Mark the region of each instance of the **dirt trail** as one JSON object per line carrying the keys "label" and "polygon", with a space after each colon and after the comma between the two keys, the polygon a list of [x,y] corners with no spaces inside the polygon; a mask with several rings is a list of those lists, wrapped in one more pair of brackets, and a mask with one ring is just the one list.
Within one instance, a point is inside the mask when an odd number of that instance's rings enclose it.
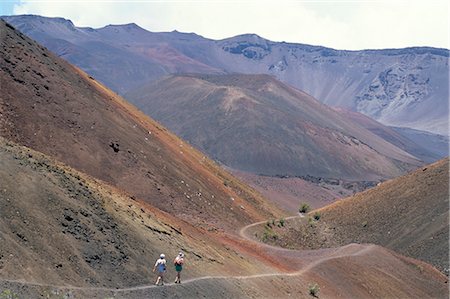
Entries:
{"label": "dirt trail", "polygon": [[[326,261],[343,257],[360,255],[369,251],[375,247],[375,245],[359,246],[356,250],[352,250],[351,254],[348,253],[348,248],[356,245],[355,244],[351,244],[339,248],[339,250],[329,256],[318,259],[315,261],[310,263],[304,268],[298,271],[290,273],[268,273],[251,275],[235,276],[205,276],[184,280],[182,284],[187,284],[202,280],[225,279],[232,279],[243,280],[266,277],[287,276],[298,276],[303,274],[320,264]],[[117,288],[95,287],[59,286],[47,284],[31,282],[27,282],[22,280],[13,280],[1,279],[2,282],[16,283],[44,287],[50,287],[62,290],[91,290],[100,291],[123,292],[142,290],[153,288],[157,288],[174,286],[177,284],[171,283],[166,283],[164,286],[148,285],[139,286],[127,288]]]}
{"label": "dirt trail", "polygon": [[[311,257],[307,259],[310,260],[301,270],[288,273],[278,272],[238,276],[205,276],[183,280],[183,285],[205,280],[223,279],[234,280],[244,280],[268,277],[273,277],[282,276],[286,277],[293,276],[299,276],[307,272],[322,263],[330,260],[350,256],[360,255],[366,253],[376,247],[375,245],[367,245],[351,244],[334,249],[309,251],[305,250],[292,250],[273,246],[258,242],[250,238],[246,235],[246,231],[250,228],[265,223],[265,221],[263,221],[243,227],[239,233],[241,237],[261,247],[265,248],[274,254],[282,252],[284,254],[287,252],[294,254],[300,258],[307,258],[311,252],[320,252],[319,257],[311,259]],[[49,287],[61,290],[105,291],[117,293],[144,290],[154,288],[163,288],[177,285],[173,283],[167,283],[163,286],[149,285],[145,285],[126,288],[89,287],[65,286],[59,286],[48,284],[39,283],[20,280],[15,280],[1,279],[0,282],[16,283],[30,286]],[[286,220],[302,216],[302,215],[285,218]]]}

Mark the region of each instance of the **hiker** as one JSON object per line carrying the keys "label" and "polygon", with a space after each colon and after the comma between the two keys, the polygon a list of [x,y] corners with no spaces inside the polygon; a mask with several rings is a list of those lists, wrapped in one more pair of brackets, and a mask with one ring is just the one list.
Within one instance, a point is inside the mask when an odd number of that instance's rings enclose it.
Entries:
{"label": "hiker", "polygon": [[162,286],[163,284],[164,286],[164,274],[166,271],[166,264],[165,255],[163,254],[161,254],[159,259],[156,262],[153,268],[153,272],[157,271],[158,277],[156,282],[155,285],[159,285],[160,281]]}
{"label": "hiker", "polygon": [[181,251],[175,259],[174,258],[174,263],[175,269],[177,273],[177,274],[176,278],[175,283],[181,283],[180,274],[182,270],[182,267],[184,263],[184,255]]}

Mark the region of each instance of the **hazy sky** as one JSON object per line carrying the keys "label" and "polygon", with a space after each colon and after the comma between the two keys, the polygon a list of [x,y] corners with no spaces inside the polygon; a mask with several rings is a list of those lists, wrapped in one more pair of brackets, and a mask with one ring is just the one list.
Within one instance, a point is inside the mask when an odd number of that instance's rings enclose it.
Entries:
{"label": "hazy sky", "polygon": [[0,0],[1,9],[0,14],[4,15],[23,14],[33,14],[63,17],[72,20],[76,26],[102,27],[109,24],[135,23],[151,31],[173,31],[194,32],[209,38],[219,39],[245,33],[255,33],[269,40],[295,42],[325,46],[341,49],[393,48],[412,46],[429,46],[449,48],[449,16],[449,0],[371,0],[367,1],[319,0],[302,1],[290,0],[173,0],[54,0],[50,1],[34,0]]}

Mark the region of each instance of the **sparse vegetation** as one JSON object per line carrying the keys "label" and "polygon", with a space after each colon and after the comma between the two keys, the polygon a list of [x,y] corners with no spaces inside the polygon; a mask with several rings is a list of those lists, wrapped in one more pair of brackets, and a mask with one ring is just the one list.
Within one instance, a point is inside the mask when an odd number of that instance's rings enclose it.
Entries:
{"label": "sparse vegetation", "polygon": [[319,285],[316,283],[314,283],[309,285],[309,294],[314,297],[317,298],[318,298],[320,289]]}
{"label": "sparse vegetation", "polygon": [[266,229],[263,234],[262,239],[263,242],[266,242],[270,240],[276,240],[278,239],[278,235],[272,230],[270,229]]}
{"label": "sparse vegetation", "polygon": [[308,223],[310,226],[310,227],[314,228],[316,225],[316,223],[312,217],[308,217]]}
{"label": "sparse vegetation", "polygon": [[423,269],[424,270],[423,268],[424,267],[418,264],[416,266],[417,270],[421,273],[423,273]]}
{"label": "sparse vegetation", "polygon": [[12,290],[7,289],[3,290],[0,294],[0,298],[3,299],[19,299],[18,295],[11,291]]}
{"label": "sparse vegetation", "polygon": [[305,213],[309,211],[310,207],[309,204],[305,203],[302,203],[299,208],[299,212],[301,213]]}

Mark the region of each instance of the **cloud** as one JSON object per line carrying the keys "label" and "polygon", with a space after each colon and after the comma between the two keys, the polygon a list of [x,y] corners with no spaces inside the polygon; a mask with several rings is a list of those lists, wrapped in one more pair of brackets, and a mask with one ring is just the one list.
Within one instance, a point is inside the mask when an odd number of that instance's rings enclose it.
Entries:
{"label": "cloud", "polygon": [[357,1],[353,0],[341,1],[298,1],[282,0],[278,1],[250,0],[245,1],[201,0],[170,0],[166,1],[152,0],[135,0],[125,1],[121,0],[93,1],[87,0],[55,1],[24,0],[14,6],[14,14],[34,14],[69,18],[78,26],[88,26],[96,28],[110,24],[135,23],[151,31],[170,31],[174,30],[197,33],[210,38],[219,39],[245,33],[255,33],[272,40],[304,43],[327,46],[340,49],[387,48],[414,46],[432,46],[449,48],[449,5],[446,0],[422,1],[417,0],[407,1]]}

